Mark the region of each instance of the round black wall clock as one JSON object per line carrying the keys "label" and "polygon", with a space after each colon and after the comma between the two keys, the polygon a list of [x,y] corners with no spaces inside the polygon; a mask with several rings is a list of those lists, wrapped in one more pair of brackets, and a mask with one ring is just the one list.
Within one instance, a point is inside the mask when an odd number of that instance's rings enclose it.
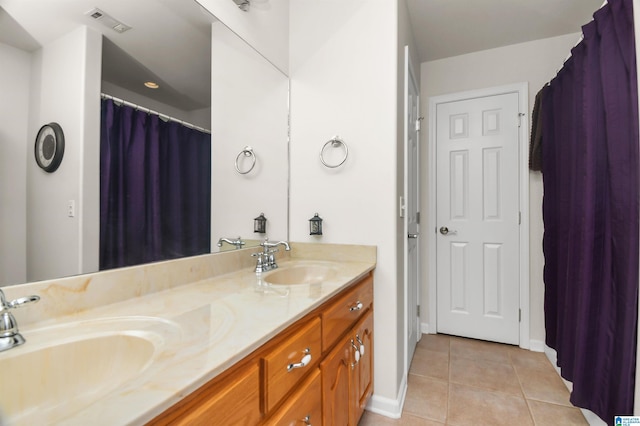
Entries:
{"label": "round black wall clock", "polygon": [[52,173],[58,168],[62,161],[65,146],[64,135],[62,128],[58,123],[52,122],[41,127],[36,137],[34,151],[35,159],[39,167],[47,172]]}

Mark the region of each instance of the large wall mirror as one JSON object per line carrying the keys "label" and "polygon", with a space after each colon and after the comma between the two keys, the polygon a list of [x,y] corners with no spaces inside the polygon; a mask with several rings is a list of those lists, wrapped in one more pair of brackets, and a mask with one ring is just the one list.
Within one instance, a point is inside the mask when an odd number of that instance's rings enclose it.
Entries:
{"label": "large wall mirror", "polygon": [[[100,181],[101,93],[114,98],[116,103],[136,106],[192,127],[210,131],[210,252],[237,248],[224,242],[219,248],[218,240],[242,238],[246,248],[268,237],[273,240],[288,239],[288,77],[193,0],[76,0],[63,2],[44,0],[0,0],[0,92],[3,100],[0,110],[0,286],[94,272],[100,270]],[[39,168],[34,159],[34,142],[41,125],[58,122],[65,133],[65,153],[60,167],[51,174]],[[267,219],[266,234],[254,234],[254,219],[262,213]],[[157,83],[157,90],[143,86],[148,81]]]}

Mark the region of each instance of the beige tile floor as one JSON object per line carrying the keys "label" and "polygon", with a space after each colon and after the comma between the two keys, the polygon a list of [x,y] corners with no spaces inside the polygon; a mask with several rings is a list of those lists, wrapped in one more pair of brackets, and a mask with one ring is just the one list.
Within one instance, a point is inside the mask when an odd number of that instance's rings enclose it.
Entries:
{"label": "beige tile floor", "polygon": [[456,426],[479,425],[535,425],[539,426],[558,425],[587,425],[582,413],[569,402],[569,392],[544,354],[525,350],[512,346],[443,335],[423,335],[417,347],[409,372],[407,393],[401,419],[394,420],[368,412],[363,415],[359,426],[380,425],[452,425]]}

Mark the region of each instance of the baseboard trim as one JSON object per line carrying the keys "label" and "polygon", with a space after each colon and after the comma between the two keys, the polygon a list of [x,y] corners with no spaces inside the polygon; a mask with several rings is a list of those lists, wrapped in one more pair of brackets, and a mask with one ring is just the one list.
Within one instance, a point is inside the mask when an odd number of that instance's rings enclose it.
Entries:
{"label": "baseboard trim", "polygon": [[543,341],[531,339],[529,342],[529,350],[535,352],[545,352],[545,344]]}
{"label": "baseboard trim", "polygon": [[402,412],[407,390],[407,379],[405,375],[402,381],[397,398],[395,400],[373,394],[366,407],[366,410],[389,418],[396,419],[401,418]]}
{"label": "baseboard trim", "polygon": [[430,332],[429,325],[428,323],[420,323],[420,330],[422,334],[435,334],[435,330],[433,333]]}

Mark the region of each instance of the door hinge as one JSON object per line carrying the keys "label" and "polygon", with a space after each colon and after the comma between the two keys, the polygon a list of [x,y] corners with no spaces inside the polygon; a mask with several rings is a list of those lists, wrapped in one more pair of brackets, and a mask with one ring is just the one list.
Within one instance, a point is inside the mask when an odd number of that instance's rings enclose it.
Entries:
{"label": "door hinge", "polygon": [[417,305],[417,315],[419,318],[420,314],[420,305]]}
{"label": "door hinge", "polygon": [[526,114],[522,113],[518,113],[518,127],[521,127],[522,121],[522,117]]}
{"label": "door hinge", "polygon": [[522,222],[521,213],[520,211],[518,214],[518,223],[520,226]]}
{"label": "door hinge", "polygon": [[424,118],[425,117],[420,117],[416,120],[415,125],[415,131],[420,131],[421,129],[421,122]]}
{"label": "door hinge", "polygon": [[519,309],[519,316],[518,314],[519,318],[519,322],[523,321],[522,320],[522,316],[521,313],[522,315],[521,309]]}
{"label": "door hinge", "polygon": [[419,224],[420,224],[420,212],[416,212],[416,223]]}

